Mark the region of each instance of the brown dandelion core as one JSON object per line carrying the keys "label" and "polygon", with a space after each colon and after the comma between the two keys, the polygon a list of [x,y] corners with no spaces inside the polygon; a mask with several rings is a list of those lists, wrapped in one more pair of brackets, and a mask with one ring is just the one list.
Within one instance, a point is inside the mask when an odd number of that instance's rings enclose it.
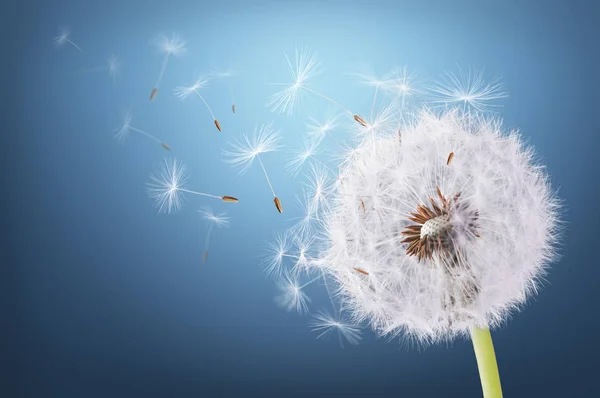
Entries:
{"label": "brown dandelion core", "polygon": [[417,206],[416,211],[412,213],[408,219],[416,224],[407,226],[401,234],[406,238],[401,242],[409,244],[405,252],[410,256],[417,256],[419,260],[432,258],[434,254],[444,254],[455,255],[457,238],[461,234],[465,237],[477,237],[476,224],[478,212],[470,209],[467,203],[460,201],[460,192],[450,199],[446,198],[437,186],[437,201],[433,196],[429,198],[430,205],[421,204]]}

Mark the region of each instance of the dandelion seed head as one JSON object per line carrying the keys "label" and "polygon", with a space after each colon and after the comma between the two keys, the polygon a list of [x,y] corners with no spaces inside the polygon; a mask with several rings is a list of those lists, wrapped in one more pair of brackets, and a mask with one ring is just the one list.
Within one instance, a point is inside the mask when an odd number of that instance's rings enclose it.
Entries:
{"label": "dandelion seed head", "polygon": [[[371,139],[363,140],[343,164],[340,174],[342,180],[329,195],[328,206],[319,213],[321,234],[318,247],[311,252],[307,267],[316,267],[334,277],[344,306],[356,322],[367,321],[378,334],[394,337],[402,332],[423,343],[449,339],[467,334],[472,326],[495,328],[538,290],[549,263],[556,259],[556,251],[559,202],[551,189],[544,169],[537,164],[533,150],[525,146],[517,132],[505,132],[500,119],[483,117],[454,109],[438,114],[425,110],[420,112],[416,121],[403,127],[402,143],[394,136],[377,132]],[[446,163],[450,152],[456,153],[451,163]],[[365,270],[366,275],[355,270]]]}
{"label": "dandelion seed head", "polygon": [[160,213],[173,213],[179,211],[183,204],[183,198],[182,191],[187,179],[187,169],[185,165],[176,159],[165,159],[164,161],[150,177],[150,181],[147,185],[147,191],[150,197],[154,202]]}

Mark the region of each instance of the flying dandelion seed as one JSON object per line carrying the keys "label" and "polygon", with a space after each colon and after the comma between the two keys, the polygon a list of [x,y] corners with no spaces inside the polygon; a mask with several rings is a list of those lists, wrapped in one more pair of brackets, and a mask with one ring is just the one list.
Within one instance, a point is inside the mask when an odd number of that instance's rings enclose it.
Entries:
{"label": "flying dandelion seed", "polygon": [[59,30],[59,34],[53,38],[53,44],[57,47],[61,47],[65,45],[63,44],[70,44],[80,52],[83,52],[81,48],[74,42],[72,41],[70,37],[71,33],[70,28],[66,27],[61,27]]}
{"label": "flying dandelion seed", "polygon": [[269,177],[260,156],[260,154],[276,151],[279,147],[280,131],[273,129],[273,122],[263,125],[259,128],[255,128],[251,138],[244,133],[241,140],[235,140],[231,142],[232,149],[228,151],[223,151],[224,155],[230,158],[225,161],[231,163],[234,167],[239,169],[239,173],[242,174],[252,166],[254,159],[258,159],[270,189],[273,195],[275,205],[279,213],[283,213],[281,202],[274,190]]}
{"label": "flying dandelion seed", "polygon": [[299,103],[303,95],[308,92],[320,97],[337,106],[354,118],[357,122],[361,123],[364,119],[349,110],[336,101],[306,86],[307,82],[318,73],[319,63],[315,54],[305,48],[295,50],[295,64],[293,65],[288,56],[284,55],[293,78],[293,83],[271,83],[270,85],[288,86],[286,88],[272,95],[266,105],[274,112],[292,114],[294,109]]}
{"label": "flying dandelion seed", "polygon": [[188,86],[179,86],[174,89],[174,94],[179,98],[183,100],[187,98],[190,94],[194,93],[201,99],[205,106],[208,110],[218,131],[222,131],[221,125],[217,119],[216,119],[212,110],[205,99],[199,92],[200,89],[207,87],[209,83],[209,79],[204,77],[198,76],[192,84]]}
{"label": "flying dandelion seed", "polygon": [[219,196],[201,192],[189,190],[184,187],[187,180],[187,169],[185,165],[176,159],[166,159],[151,176],[150,181],[147,185],[147,190],[150,197],[154,202],[160,213],[173,213],[179,211],[183,204],[183,194],[185,193],[214,198],[219,199],[225,202],[238,202],[236,198],[228,196]]}
{"label": "flying dandelion seed", "polygon": [[121,62],[117,56],[113,54],[110,54],[106,61],[106,64],[98,66],[85,70],[84,73],[101,72],[107,72],[113,81],[114,83],[120,72]]}
{"label": "flying dandelion seed", "polygon": [[167,144],[163,142],[153,135],[143,130],[137,128],[131,125],[132,117],[131,113],[127,113],[124,119],[123,125],[115,130],[116,133],[115,138],[120,141],[124,140],[132,131],[140,134],[147,138],[148,138],[162,146],[165,150],[171,151],[171,147]]}
{"label": "flying dandelion seed", "polygon": [[292,311],[296,311],[301,315],[308,312],[308,305],[311,300],[306,294],[303,289],[322,277],[320,276],[309,281],[301,285],[300,284],[297,276],[293,276],[288,273],[284,273],[276,283],[277,288],[281,293],[275,297],[275,304],[289,312]]}
{"label": "flying dandelion seed", "polygon": [[341,347],[343,347],[343,341],[345,341],[352,345],[358,345],[362,337],[362,332],[360,328],[344,321],[340,316],[333,316],[328,312],[323,310],[314,316],[310,326],[313,331],[319,333],[317,338],[321,338],[334,333],[337,333]]}
{"label": "flying dandelion seed", "polygon": [[218,79],[224,79],[227,83],[230,95],[232,106],[231,104],[232,113],[236,113],[235,97],[233,89],[231,83],[230,78],[236,75],[233,70],[214,70],[210,72],[210,75]]}
{"label": "flying dandelion seed", "polygon": [[160,52],[164,54],[163,62],[161,68],[158,78],[151,92],[150,99],[152,101],[158,93],[158,89],[167,67],[168,62],[171,56],[179,56],[187,51],[186,46],[186,42],[180,37],[177,34],[173,33],[170,38],[165,35],[159,35],[154,43],[158,48]]}
{"label": "flying dandelion seed", "polygon": [[494,104],[492,102],[509,96],[502,89],[501,79],[497,78],[490,82],[486,82],[483,77],[483,71],[474,71],[470,69],[466,74],[459,69],[458,74],[450,73],[446,73],[444,80],[430,88],[433,97],[430,102],[436,106],[446,107],[451,106],[462,106],[463,110],[467,111],[471,109],[477,112],[485,112],[500,105]]}
{"label": "flying dandelion seed", "polygon": [[226,217],[224,213],[219,215],[214,214],[210,208],[207,208],[202,210],[198,210],[198,212],[201,216],[201,217],[209,222],[209,226],[205,240],[205,243],[203,255],[203,262],[206,262],[208,253],[210,238],[214,227],[225,227],[229,225],[229,217]]}
{"label": "flying dandelion seed", "polygon": [[310,138],[304,142],[299,150],[293,152],[293,155],[286,165],[287,170],[294,177],[298,175],[302,168],[305,163],[310,159],[315,159],[314,157],[317,153],[322,140],[322,137],[315,138]]}
{"label": "flying dandelion seed", "polygon": [[280,278],[283,273],[283,262],[285,258],[296,258],[289,253],[292,247],[289,234],[287,233],[275,235],[275,241],[268,246],[268,251],[269,255],[262,263],[265,272],[269,276]]}

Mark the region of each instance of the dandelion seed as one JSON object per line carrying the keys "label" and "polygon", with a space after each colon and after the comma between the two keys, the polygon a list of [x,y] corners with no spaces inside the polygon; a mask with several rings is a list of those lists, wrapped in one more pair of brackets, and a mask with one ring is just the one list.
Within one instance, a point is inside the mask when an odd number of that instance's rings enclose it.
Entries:
{"label": "dandelion seed", "polygon": [[280,292],[280,295],[276,296],[275,299],[276,304],[287,311],[296,311],[300,314],[308,313],[308,304],[312,300],[304,293],[303,289],[320,278],[320,276],[302,285],[300,285],[296,276],[292,276],[288,273],[284,273],[279,281],[277,281],[277,287]]}
{"label": "dandelion seed", "polygon": [[363,270],[359,268],[354,267],[353,269],[356,271],[360,273],[368,276],[369,274],[368,272]]}
{"label": "dandelion seed", "polygon": [[127,113],[124,119],[123,125],[115,130],[116,133],[115,138],[120,141],[124,140],[132,131],[140,134],[147,138],[148,138],[162,146],[165,150],[171,151],[171,147],[167,144],[163,142],[153,135],[145,131],[135,127],[131,125],[132,117],[131,113]]}
{"label": "dandelion seed", "polygon": [[269,256],[262,262],[264,270],[268,276],[281,277],[283,270],[282,264],[284,259],[287,257],[294,257],[287,253],[291,250],[291,245],[289,237],[289,234],[285,233],[276,235],[274,243],[270,244],[268,248]]}
{"label": "dandelion seed", "polygon": [[112,78],[113,82],[115,81],[120,72],[120,61],[118,57],[111,53],[107,59],[106,64],[94,67],[83,71],[83,73],[88,73],[104,71],[108,72],[109,76]]}
{"label": "dandelion seed", "polygon": [[295,151],[292,157],[285,166],[293,176],[297,176],[305,162],[309,159],[315,156],[319,148],[322,138],[318,138],[316,139],[312,138],[303,143],[302,147],[299,151]]}
{"label": "dandelion seed", "polygon": [[471,109],[477,112],[485,112],[498,105],[492,103],[493,101],[505,98],[509,95],[502,90],[502,85],[499,77],[490,82],[486,82],[483,77],[483,71],[474,71],[470,70],[466,74],[459,70],[457,74],[447,73],[445,79],[430,89],[434,97],[430,100],[434,105],[445,106],[461,105],[464,111]]}
{"label": "dandelion seed", "polygon": [[340,344],[343,348],[343,339],[352,345],[358,345],[362,337],[362,333],[360,328],[343,321],[340,317],[335,317],[326,311],[324,310],[314,316],[310,326],[313,331],[319,333],[318,338],[337,332]]}
{"label": "dandelion seed", "polygon": [[451,152],[448,157],[447,161],[447,165],[451,165],[450,164],[454,157],[454,152]]}
{"label": "dandelion seed", "polygon": [[235,72],[232,70],[223,70],[225,71],[218,70],[214,70],[210,72],[211,76],[212,76],[219,79],[225,79],[227,83],[231,99],[232,106],[231,107],[233,113],[236,114],[235,98],[233,89],[230,80],[231,77],[235,75]]}
{"label": "dandelion seed", "polygon": [[221,198],[224,202],[235,203],[239,202],[239,200],[237,198],[229,196],[224,196]]}
{"label": "dandelion seed", "polygon": [[150,99],[152,101],[158,93],[158,88],[161,82],[167,67],[168,62],[171,56],[179,56],[187,51],[186,46],[186,42],[180,37],[177,34],[173,33],[170,38],[165,35],[159,35],[154,43],[158,48],[161,53],[164,53],[164,57],[159,76],[151,92]]}
{"label": "dandelion seed", "polygon": [[79,52],[83,52],[81,48],[74,42],[70,39],[70,29],[66,27],[61,27],[59,30],[59,34],[53,38],[53,44],[57,47],[63,47],[66,42],[76,48]]}
{"label": "dandelion seed", "polygon": [[224,227],[228,226],[229,222],[229,217],[226,217],[224,213],[218,215],[214,214],[210,208],[205,208],[207,209],[198,210],[198,212],[201,216],[201,217],[209,222],[209,226],[207,234],[205,240],[205,245],[203,255],[203,262],[205,262],[207,258],[210,240],[212,231],[214,226],[220,227]]}
{"label": "dandelion seed", "polygon": [[225,200],[224,197],[186,189],[185,186],[187,179],[187,169],[185,165],[176,159],[166,159],[150,177],[150,181],[147,185],[147,191],[150,197],[154,202],[160,213],[173,213],[179,211],[183,204],[183,194],[185,193]]}
{"label": "dandelion seed", "polygon": [[192,84],[188,86],[179,86],[174,89],[174,94],[179,98],[183,100],[189,97],[190,94],[194,93],[201,99],[205,106],[208,110],[218,131],[222,131],[221,126],[218,120],[216,119],[212,110],[205,99],[199,92],[200,89],[207,87],[209,83],[209,79],[204,77],[198,76]]}
{"label": "dandelion seed", "polygon": [[295,50],[295,64],[293,66],[287,54],[285,57],[289,68],[293,78],[293,83],[289,84],[279,83],[271,83],[271,85],[287,86],[286,88],[272,95],[269,99],[267,106],[274,112],[292,114],[294,109],[298,104],[303,95],[307,92],[314,94],[339,107],[347,113],[355,118],[356,121],[360,123],[358,118],[363,119],[349,110],[336,101],[306,86],[307,82],[318,73],[319,63],[315,54],[304,48]]}
{"label": "dandelion seed", "polygon": [[241,141],[235,140],[231,142],[232,151],[223,151],[224,155],[230,158],[225,161],[231,164],[238,169],[240,174],[244,173],[248,168],[252,166],[254,159],[258,159],[270,189],[273,195],[275,205],[279,213],[282,213],[281,201],[277,196],[274,190],[269,177],[262,161],[260,154],[276,151],[279,147],[278,142],[280,138],[280,132],[274,129],[272,123],[262,125],[260,128],[255,128],[251,139],[244,133]]}

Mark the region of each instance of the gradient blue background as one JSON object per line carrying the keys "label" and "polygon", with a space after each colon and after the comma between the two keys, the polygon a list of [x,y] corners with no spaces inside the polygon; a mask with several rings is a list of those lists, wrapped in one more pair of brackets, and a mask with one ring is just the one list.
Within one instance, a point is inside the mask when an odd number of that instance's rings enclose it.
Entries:
{"label": "gradient blue background", "polygon": [[[368,331],[361,345],[341,348],[335,339],[317,340],[307,327],[308,318],[285,312],[274,306],[275,287],[258,266],[266,244],[300,214],[295,206],[302,179],[292,178],[282,169],[290,153],[280,152],[263,156],[284,207],[285,215],[278,215],[258,166],[239,178],[220,154],[230,138],[272,119],[281,130],[286,151],[300,142],[307,113],[322,108],[320,99],[309,98],[296,118],[272,115],[264,106],[273,89],[264,83],[290,80],[282,55],[303,44],[317,51],[325,69],[312,85],[357,109],[367,109],[372,92],[343,75],[366,61],[378,74],[405,64],[426,83],[457,67],[485,68],[487,78],[502,74],[509,95],[501,112],[509,127],[519,127],[543,158],[566,205],[567,232],[561,250],[563,257],[552,269],[542,293],[493,336],[506,397],[597,397],[599,278],[598,154],[600,137],[598,117],[600,13],[595,2],[567,1],[344,1],[257,2],[232,0],[214,3],[198,1],[25,1],[2,4],[2,180],[2,267],[1,386],[3,397],[478,397],[481,393],[475,359],[468,340],[421,350],[377,339]],[[149,174],[167,152],[134,133],[121,145],[111,137],[126,110],[133,111],[133,125],[158,135],[173,147],[172,154],[189,166],[189,188],[240,197],[240,204],[232,205],[190,197],[180,213],[158,216],[144,189]],[[241,72],[233,81],[239,113],[231,115],[226,87],[214,85],[205,92],[225,130],[218,134],[199,100],[191,98],[183,103],[172,95],[172,87],[190,82],[196,72],[207,72],[211,67],[236,68]],[[188,54],[171,60],[155,102],[147,101],[162,61],[148,40],[160,32],[178,31],[188,41]],[[233,217],[231,228],[215,230],[208,263],[201,262],[205,225],[194,211],[206,204]],[[100,65],[111,50],[121,57],[124,71],[115,85],[102,73],[80,76],[79,69]],[[50,43],[60,25],[72,26],[73,39],[85,50],[81,55],[68,46],[56,50]],[[314,310],[329,306],[320,286],[310,287]]]}

